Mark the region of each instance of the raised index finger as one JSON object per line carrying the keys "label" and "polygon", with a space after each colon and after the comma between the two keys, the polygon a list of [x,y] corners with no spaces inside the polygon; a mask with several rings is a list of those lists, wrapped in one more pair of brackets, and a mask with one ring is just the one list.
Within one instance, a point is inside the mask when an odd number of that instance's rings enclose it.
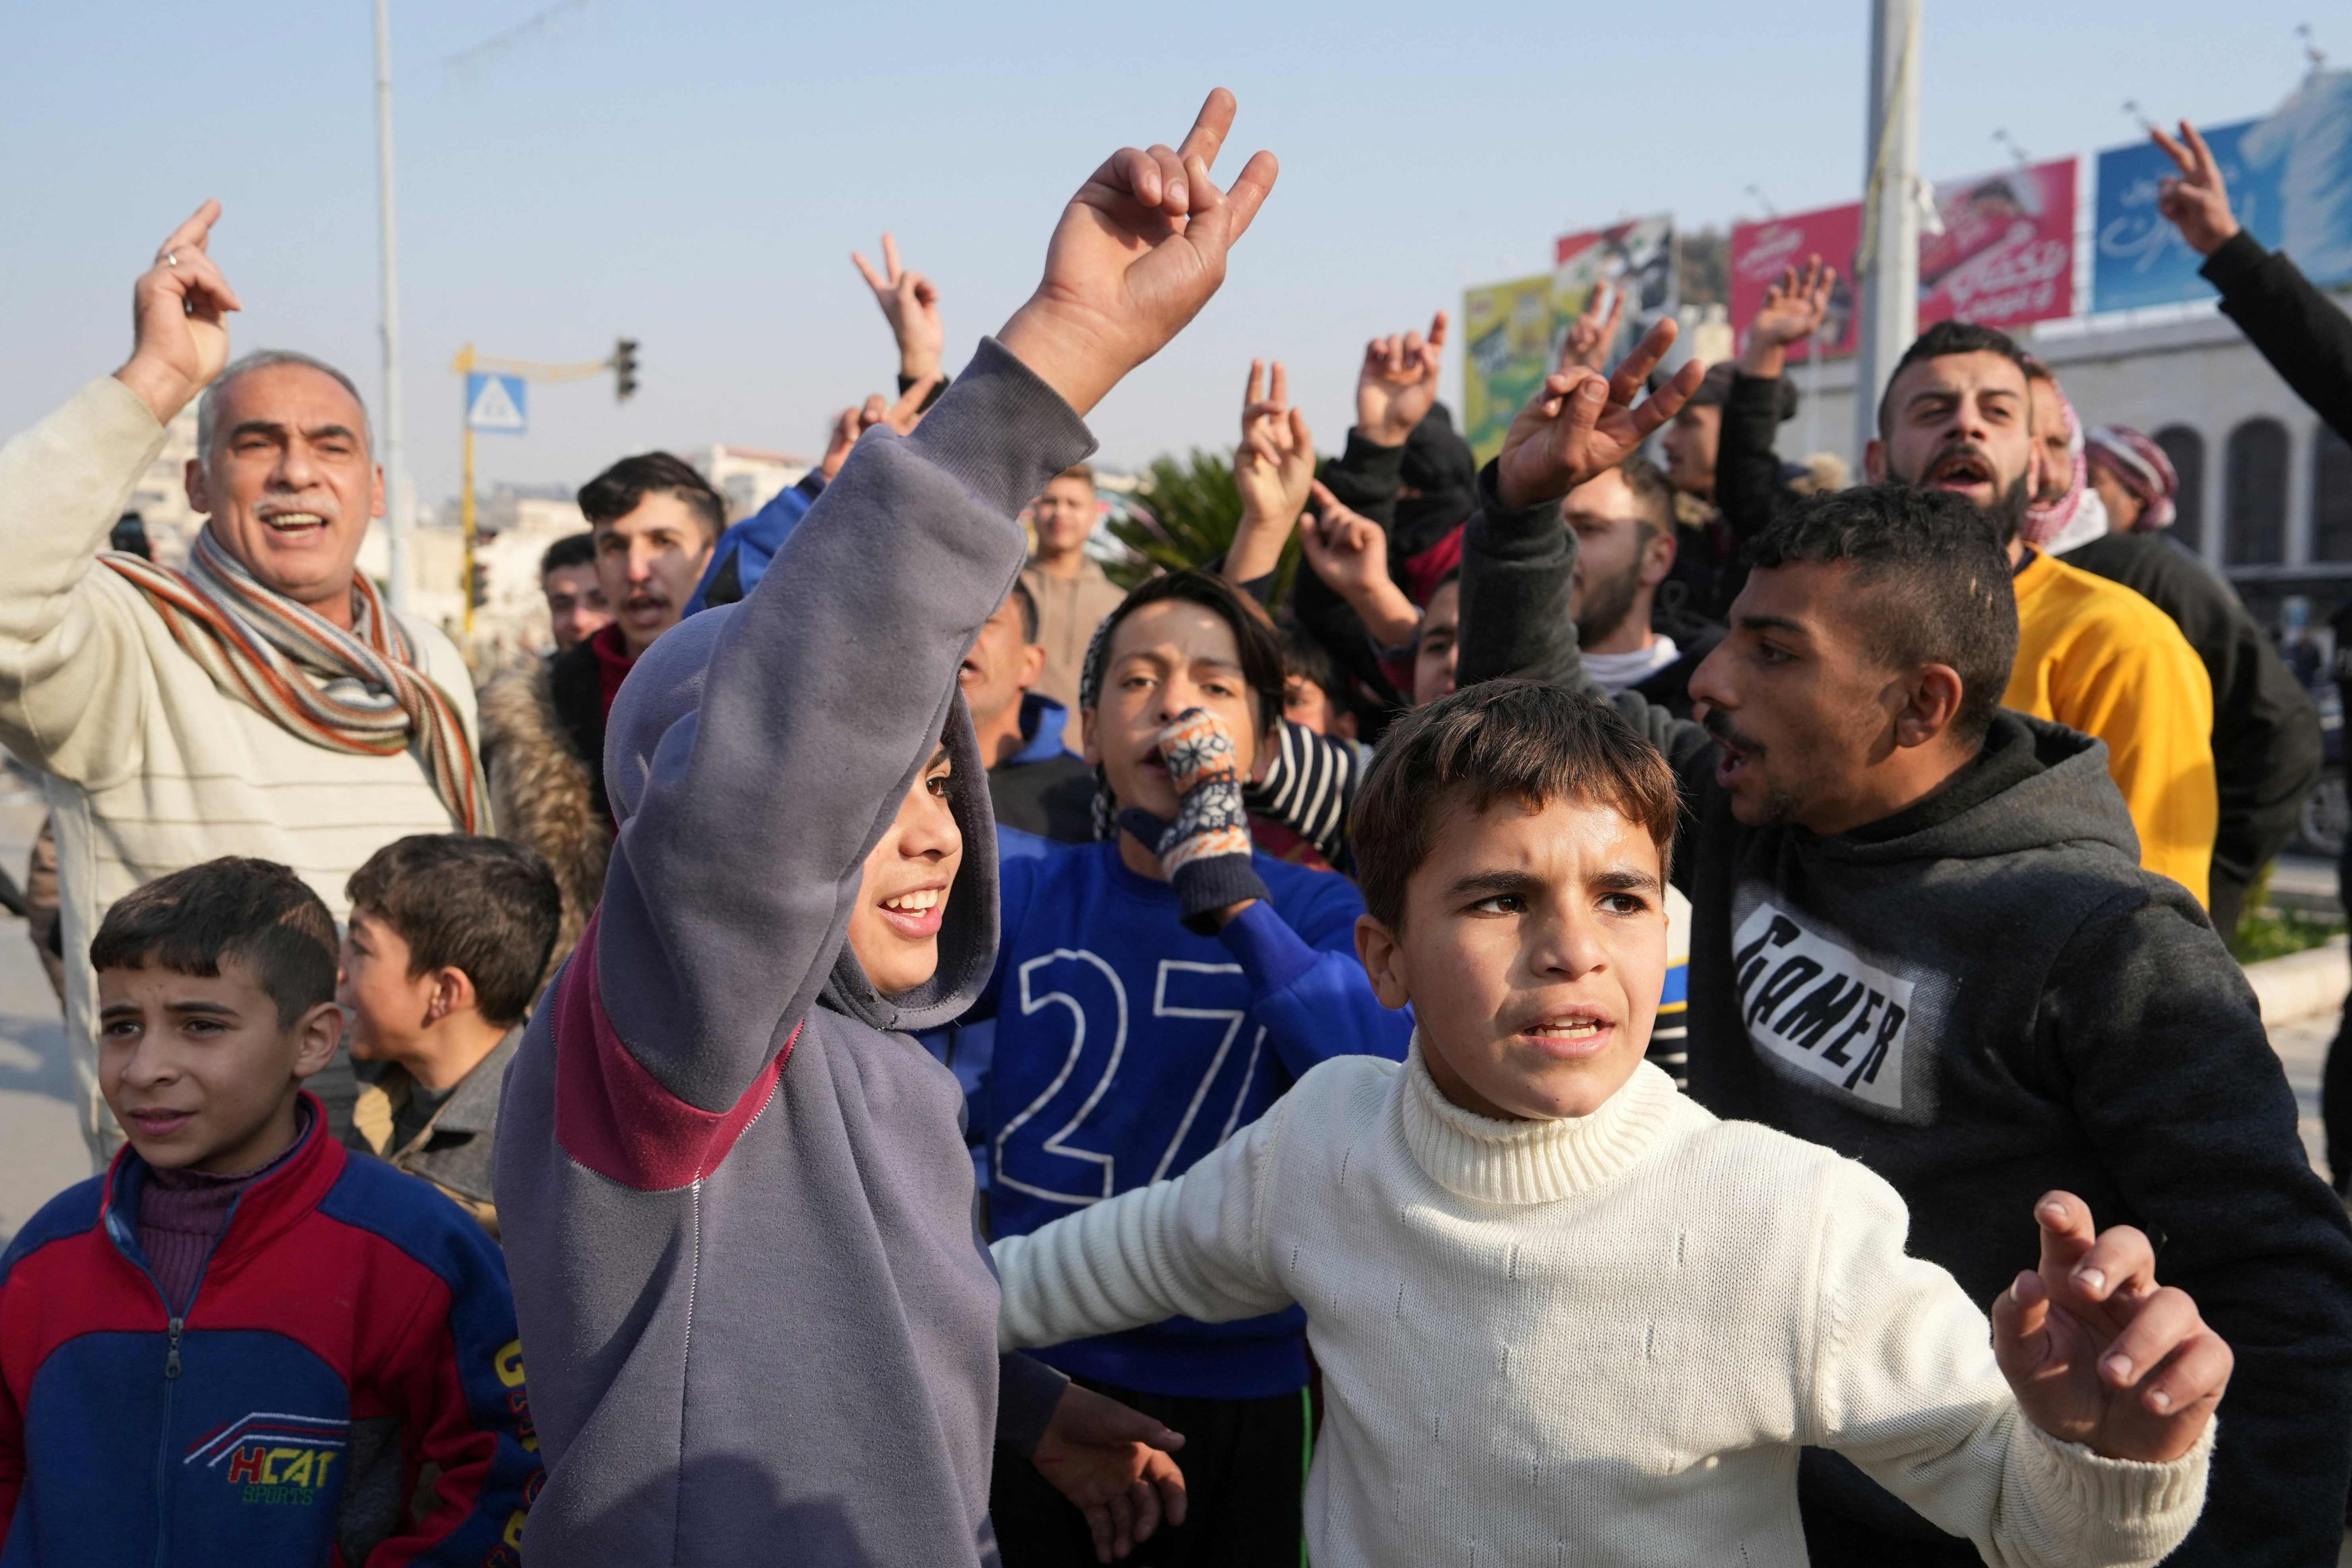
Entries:
{"label": "raised index finger", "polygon": [[1236,98],[1227,89],[1218,86],[1209,93],[1192,128],[1177,151],[1180,163],[1197,156],[1206,166],[1213,166],[1231,129],[1237,108]]}
{"label": "raised index finger", "polygon": [[2041,1270],[2046,1279],[2069,1276],[2079,1261],[2090,1251],[2096,1238],[2089,1206],[2068,1192],[2052,1191],[2036,1203],[2035,1215],[2040,1232]]}
{"label": "raised index finger", "polygon": [[222,207],[217,199],[208,198],[164,240],[158,249],[158,255],[184,247],[203,250],[208,242],[209,229],[221,215]]}

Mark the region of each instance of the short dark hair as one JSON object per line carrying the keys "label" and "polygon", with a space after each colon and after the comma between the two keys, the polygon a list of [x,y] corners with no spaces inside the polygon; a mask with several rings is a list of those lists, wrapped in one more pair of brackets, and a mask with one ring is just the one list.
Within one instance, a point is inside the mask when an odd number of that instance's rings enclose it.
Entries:
{"label": "short dark hair", "polygon": [[1089,646],[1081,682],[1081,706],[1091,709],[1098,703],[1109,652],[1118,627],[1129,616],[1150,604],[1178,599],[1202,605],[1224,620],[1234,632],[1244,682],[1258,699],[1261,733],[1271,732],[1281,720],[1286,682],[1282,645],[1270,619],[1256,601],[1238,592],[1222,577],[1195,568],[1153,576],[1134,589],[1104,620]]}
{"label": "short dark hair", "polygon": [[1306,679],[1323,690],[1336,703],[1346,707],[1349,695],[1338,662],[1321,640],[1304,628],[1293,624],[1279,628],[1286,679]]}
{"label": "short dark hair", "polygon": [[593,531],[587,531],[562,536],[551,544],[542,555],[541,575],[542,579],[559,570],[593,565],[595,556]]}
{"label": "short dark hair", "polygon": [[1982,736],[2007,689],[2018,646],[2019,626],[2011,564],[1994,521],[1959,494],[1886,482],[1790,499],[1748,547],[1753,566],[1764,570],[1791,563],[1851,563],[1854,592],[1842,599],[1873,655],[1894,670],[1940,662],[1959,673],[1964,692],[1949,732],[1967,742]]}
{"label": "short dark hair", "polygon": [[1675,525],[1675,491],[1662,468],[1638,454],[1623,460],[1618,467],[1635,501],[1637,519],[1641,525],[1640,540],[1644,542],[1654,537],[1673,535]]}
{"label": "short dark hair", "polygon": [[1019,607],[1024,643],[1033,645],[1037,642],[1041,626],[1039,610],[1034,595],[1024,581],[1016,577],[1008,596],[1013,600]]}
{"label": "short dark hair", "polygon": [[1615,810],[1647,830],[1658,849],[1662,871],[1668,866],[1681,805],[1675,780],[1664,759],[1614,708],[1549,683],[1510,679],[1481,682],[1408,712],[1384,735],[1352,810],[1352,841],[1366,911],[1392,931],[1402,931],[1409,879],[1426,858],[1441,812],[1464,806],[1481,813],[1507,796],[1536,807],[1558,799],[1580,800]]}
{"label": "short dark hair", "polygon": [[1878,409],[1878,426],[1882,439],[1891,431],[1892,398],[1895,384],[1910,366],[1927,360],[1978,353],[1990,353],[2011,360],[2029,380],[2033,376],[2033,362],[2012,337],[1996,329],[1973,322],[1948,319],[1933,324],[1906,349],[1886,381]]}
{"label": "short dark hair", "polygon": [[521,1021],[537,989],[557,935],[562,911],[560,889],[545,859],[526,846],[498,838],[454,833],[408,836],[379,848],[348,880],[347,892],[354,910],[381,919],[409,945],[411,978],[445,967],[459,969],[474,984],[479,1011],[487,1023],[508,1027]]}
{"label": "short dark hair", "polygon": [[321,899],[288,867],[256,858],[225,856],[149,881],[116,901],[107,911],[89,946],[90,963],[97,971],[155,967],[176,973],[213,979],[228,960],[245,964],[275,1005],[280,1029],[290,1029],[308,1011],[334,999],[339,961],[337,927]]}
{"label": "short dark hair", "polygon": [[582,487],[577,495],[578,505],[593,530],[629,516],[650,492],[674,495],[692,510],[709,538],[715,541],[725,528],[726,503],[702,475],[683,460],[667,452],[655,451],[620,459]]}

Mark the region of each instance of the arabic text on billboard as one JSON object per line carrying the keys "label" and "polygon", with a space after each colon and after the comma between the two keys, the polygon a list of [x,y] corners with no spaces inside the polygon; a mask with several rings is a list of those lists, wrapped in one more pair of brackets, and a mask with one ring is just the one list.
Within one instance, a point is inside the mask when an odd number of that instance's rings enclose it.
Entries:
{"label": "arabic text on billboard", "polygon": [[[1941,232],[1921,235],[1919,324],[1955,318],[2006,328],[2074,313],[2073,260],[2077,160],[2067,158],[1937,184],[1936,202]],[[1858,331],[1853,282],[1862,226],[1861,204],[1847,205],[1735,226],[1732,237],[1730,310],[1736,332],[1745,333],[1770,284],[1787,268],[1817,253],[1839,272],[1822,340],[1830,358],[1853,353]],[[1810,344],[1792,347],[1791,359],[1806,359]]]}
{"label": "arabic text on billboard", "polygon": [[[2263,119],[2200,129],[2221,170],[2238,223],[2267,247],[2284,249],[2311,279],[2326,286],[2352,281],[2352,69],[2311,75],[2273,113]],[[2214,290],[2197,275],[2202,261],[2156,209],[2159,178],[2177,172],[2163,150],[2146,141],[2098,153],[2092,289],[2095,310],[2105,311],[2212,298]]]}

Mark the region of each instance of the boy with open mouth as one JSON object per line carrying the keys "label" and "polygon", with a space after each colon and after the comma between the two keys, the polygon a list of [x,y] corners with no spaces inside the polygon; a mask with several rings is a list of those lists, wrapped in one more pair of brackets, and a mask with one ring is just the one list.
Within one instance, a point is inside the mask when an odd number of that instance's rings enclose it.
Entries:
{"label": "boy with open mouth", "polygon": [[1345,1056],[1312,1069],[1269,1113],[1184,1173],[994,1246],[1004,1289],[1001,1344],[1045,1345],[1182,1315],[1211,1322],[1302,1306],[1329,1403],[1305,1505],[1315,1563],[1804,1563],[1795,1480],[1801,1446],[1835,1448],[1930,1518],[2003,1563],[2154,1563],[2186,1535],[2201,1505],[2212,1422],[2232,1358],[2182,1291],[2158,1285],[2148,1238],[2128,1226],[2095,1234],[2087,1205],[2058,1191],[2035,1203],[2042,1257],[1983,1315],[1943,1268],[1905,1254],[1906,1210],[1887,1183],[1825,1148],[1702,1110],[1643,1058],[1666,961],[1663,890],[1679,806],[1674,774],[1628,722],[1600,703],[1537,682],[1493,681],[1440,700],[1391,731],[1355,808],[1365,906],[1358,948],[1382,1000],[1419,1019],[1407,1062]]}

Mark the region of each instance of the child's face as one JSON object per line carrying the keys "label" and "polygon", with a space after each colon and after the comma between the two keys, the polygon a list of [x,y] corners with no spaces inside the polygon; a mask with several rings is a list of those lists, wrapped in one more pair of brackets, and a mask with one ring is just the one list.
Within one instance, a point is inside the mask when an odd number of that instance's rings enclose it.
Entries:
{"label": "child's face", "polygon": [[341,950],[336,1002],[351,1016],[351,1055],[361,1060],[400,1060],[410,1052],[417,1039],[438,1016],[436,975],[411,975],[412,951],[404,939],[378,915],[362,909],[354,909]]}
{"label": "child's face", "polygon": [[1356,714],[1342,708],[1318,682],[1302,675],[1291,675],[1286,679],[1284,717],[1286,721],[1300,725],[1316,734],[1356,739],[1357,732]]}
{"label": "child's face", "polygon": [[1624,1084],[1644,1056],[1659,1004],[1667,961],[1661,858],[1646,829],[1610,807],[1557,799],[1536,809],[1506,798],[1481,814],[1460,803],[1435,802],[1441,818],[1428,855],[1408,881],[1402,931],[1392,932],[1367,915],[1358,922],[1358,950],[1384,1004],[1414,1006],[1431,1075],[1450,1100],[1476,1113],[1500,1119],[1547,1120],[1591,1114]]}
{"label": "child's face", "polygon": [[341,1015],[333,1004],[319,1004],[288,1029],[280,1026],[277,1005],[247,963],[225,958],[215,977],[205,978],[154,967],[107,969],[98,975],[100,1091],[139,1155],[154,1167],[235,1174],[264,1164],[290,1143],[298,1124],[295,1109],[299,1081],[328,1065],[341,1031]]}
{"label": "child's face", "polygon": [[1415,706],[1425,705],[1454,690],[1459,625],[1459,581],[1444,584],[1434,592],[1425,608],[1414,654],[1412,700]]}
{"label": "child's face", "polygon": [[952,763],[941,746],[902,801],[895,817],[866,860],[860,891],[848,925],[848,942],[872,984],[884,995],[900,994],[929,980],[938,967],[938,939],[962,852],[962,840],[948,798]]}
{"label": "child's face", "polygon": [[1086,759],[1102,764],[1118,805],[1171,821],[1179,815],[1179,799],[1157,741],[1161,731],[1180,715],[1197,707],[1218,716],[1234,741],[1237,765],[1246,775],[1255,768],[1262,718],[1256,713],[1233,629],[1221,616],[1202,605],[1171,598],[1144,605],[1120,621],[1106,656],[1102,686],[1095,710],[1084,715]]}

